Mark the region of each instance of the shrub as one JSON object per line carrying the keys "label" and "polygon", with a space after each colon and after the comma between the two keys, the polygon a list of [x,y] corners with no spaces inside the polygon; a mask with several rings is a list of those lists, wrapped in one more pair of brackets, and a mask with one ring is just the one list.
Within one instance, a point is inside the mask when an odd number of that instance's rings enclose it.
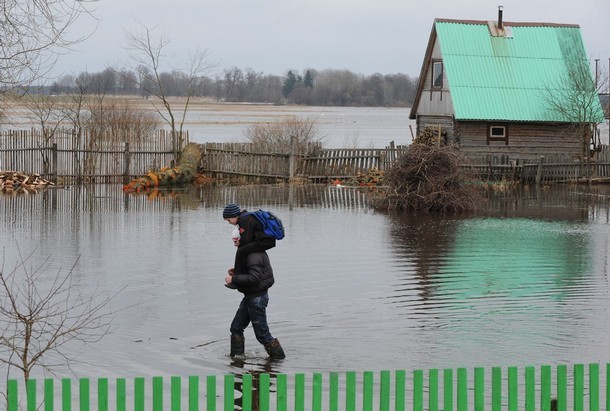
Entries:
{"label": "shrub", "polygon": [[295,147],[295,154],[302,154],[311,152],[312,146],[321,147],[322,141],[318,136],[318,132],[316,121],[312,119],[304,119],[292,116],[287,119],[272,123],[256,124],[250,127],[246,131],[246,138],[259,149],[264,152],[287,154],[291,153],[291,144],[294,143]]}

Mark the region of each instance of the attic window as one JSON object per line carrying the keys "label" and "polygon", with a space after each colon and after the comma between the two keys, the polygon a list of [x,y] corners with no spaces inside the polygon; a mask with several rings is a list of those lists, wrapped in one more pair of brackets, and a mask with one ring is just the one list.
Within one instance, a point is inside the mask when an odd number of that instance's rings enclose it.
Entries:
{"label": "attic window", "polygon": [[443,64],[441,60],[437,60],[432,62],[432,88],[435,89],[442,89],[443,85]]}
{"label": "attic window", "polygon": [[488,146],[492,142],[502,142],[508,145],[508,125],[488,125],[487,140]]}

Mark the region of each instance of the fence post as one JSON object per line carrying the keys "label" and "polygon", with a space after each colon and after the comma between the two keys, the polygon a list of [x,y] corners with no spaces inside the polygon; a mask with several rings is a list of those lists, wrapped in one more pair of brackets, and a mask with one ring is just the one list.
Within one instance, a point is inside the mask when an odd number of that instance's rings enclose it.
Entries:
{"label": "fence post", "polygon": [[58,154],[57,143],[53,143],[52,146],[52,156],[51,175],[51,179],[55,184],[57,181],[57,174],[58,158]]}
{"label": "fence post", "polygon": [[442,128],[442,127],[439,123],[438,128],[438,133],[437,146],[440,147],[441,145]]}
{"label": "fence post", "polygon": [[123,159],[124,157],[123,164],[124,162],[123,180],[123,184],[125,185],[129,183],[129,176],[130,162],[129,147],[129,143],[125,142],[124,154]]}
{"label": "fence post", "polygon": [[537,170],[536,179],[536,184],[540,184],[542,180],[543,176],[543,172],[544,156],[540,156],[540,158]]}
{"label": "fence post", "polygon": [[493,180],[493,156],[490,156],[488,159],[488,178],[489,180]]}
{"label": "fence post", "polygon": [[289,172],[288,179],[289,177],[289,182],[293,180],[294,174],[295,150],[295,139],[293,135],[291,135],[290,140],[290,145],[289,166]]}
{"label": "fence post", "polygon": [[18,384],[17,380],[13,379],[9,379],[7,383],[7,411],[15,411],[19,410],[18,395]]}

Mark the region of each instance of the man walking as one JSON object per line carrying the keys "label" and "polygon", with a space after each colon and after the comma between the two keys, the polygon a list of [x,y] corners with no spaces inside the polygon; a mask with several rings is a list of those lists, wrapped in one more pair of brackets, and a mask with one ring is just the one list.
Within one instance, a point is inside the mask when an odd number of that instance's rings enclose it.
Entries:
{"label": "man walking", "polygon": [[[271,359],[285,359],[285,354],[279,340],[271,335],[267,321],[266,309],[269,301],[268,290],[274,283],[273,271],[266,251],[259,251],[248,254],[246,258],[246,268],[245,272],[234,270],[225,277],[225,284],[236,286],[237,290],[244,295],[230,327],[231,337],[231,356],[243,355],[245,348],[244,330],[251,322],[257,340],[264,346]],[[234,246],[239,247],[239,239],[233,238]]]}

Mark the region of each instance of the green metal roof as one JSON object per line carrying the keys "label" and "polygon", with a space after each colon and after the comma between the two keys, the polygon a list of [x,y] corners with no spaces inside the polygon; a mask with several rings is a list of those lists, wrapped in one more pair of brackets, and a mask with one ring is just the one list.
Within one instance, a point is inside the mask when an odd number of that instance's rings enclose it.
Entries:
{"label": "green metal roof", "polygon": [[[447,79],[454,106],[455,118],[463,120],[496,120],[562,122],[571,121],[561,114],[550,109],[548,101],[556,98],[560,100],[571,93],[565,90],[570,67],[584,67],[592,88],[593,83],[579,27],[542,24],[505,23],[505,27],[510,27],[512,37],[492,36],[486,22],[450,21],[436,20],[435,26]],[[586,112],[587,121],[604,122],[604,115],[596,93],[593,89],[592,101],[593,107]]]}

